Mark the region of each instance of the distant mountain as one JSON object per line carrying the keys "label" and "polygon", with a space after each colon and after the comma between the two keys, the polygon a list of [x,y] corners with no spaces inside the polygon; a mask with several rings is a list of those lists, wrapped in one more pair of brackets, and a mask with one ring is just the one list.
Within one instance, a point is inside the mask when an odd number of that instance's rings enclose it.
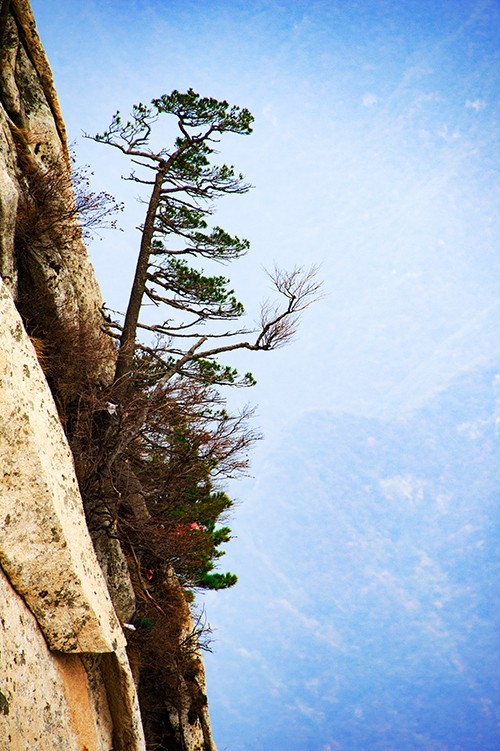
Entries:
{"label": "distant mountain", "polygon": [[231,751],[496,751],[500,746],[497,710],[499,644],[497,638],[498,529],[500,396],[498,372],[490,368],[465,376],[421,410],[400,421],[387,422],[344,415],[310,413],[292,427],[270,456],[237,516],[238,541],[226,563],[241,576],[236,589],[209,598],[208,612],[217,629],[216,654],[207,660],[213,722],[220,749]]}

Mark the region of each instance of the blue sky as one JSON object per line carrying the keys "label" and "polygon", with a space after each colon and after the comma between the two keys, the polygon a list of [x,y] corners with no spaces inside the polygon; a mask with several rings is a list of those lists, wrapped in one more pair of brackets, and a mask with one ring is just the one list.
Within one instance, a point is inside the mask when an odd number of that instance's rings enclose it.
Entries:
{"label": "blue sky", "polygon": [[[295,344],[273,355],[237,359],[243,370],[253,369],[259,386],[231,399],[258,403],[258,421],[268,439],[256,451],[252,481],[234,488],[234,495],[252,498],[249,508],[261,509],[273,450],[285,451],[292,430],[310,417],[319,414],[397,421],[408,419],[458,379],[499,363],[500,285],[498,241],[498,35],[500,7],[494,0],[297,2],[287,1],[181,2],[113,0],[108,2],[35,0],[33,6],[42,40],[48,52],[71,139],[78,139],[79,160],[93,166],[96,187],[114,193],[129,206],[121,224],[125,231],[92,243],[91,252],[106,303],[123,309],[137,246],[141,207],[134,201],[135,189],[118,179],[128,166],[106,147],[81,139],[81,133],[103,130],[114,111],[172,90],[188,88],[250,108],[257,120],[251,138],[230,138],[222,145],[223,159],[234,163],[255,187],[247,196],[229,198],[219,206],[217,222],[251,241],[252,251],[229,271],[251,319],[268,293],[263,267],[319,264],[324,281],[326,297],[307,312]],[[242,510],[234,522],[240,539],[231,545],[230,562],[248,584],[209,603],[219,628],[221,649],[234,638],[230,613],[236,602],[244,621],[245,586],[251,587],[251,565],[247,552],[254,531],[250,513]],[[281,523],[274,533],[292,546],[293,519]],[[218,682],[217,659],[226,666],[221,652],[209,664],[210,681]],[[216,726],[223,729],[221,701],[213,707]],[[279,559],[268,559],[269,569],[282,576]],[[223,691],[217,684],[212,694],[221,698]]]}
{"label": "blue sky", "polygon": [[[41,32],[51,59],[71,138],[101,129],[115,110],[175,88],[189,87],[249,107],[257,119],[253,137],[228,141],[223,156],[236,164],[256,187],[250,195],[221,203],[217,220],[252,241],[252,253],[231,270],[251,317],[266,292],[263,266],[321,263],[327,296],[305,319],[298,345],[254,366],[260,384],[252,397],[261,404],[266,428],[281,424],[298,401],[306,409],[324,406],[363,412],[402,408],[423,399],[462,368],[487,355],[491,344],[475,334],[477,328],[487,336],[498,327],[498,257],[495,250],[496,74],[495,26],[498,22],[499,6],[492,2],[352,2],[330,3],[125,2],[34,3]],[[96,183],[127,199],[130,207],[126,235],[94,245],[93,257],[108,304],[123,308],[124,282],[132,272],[137,236],[132,229],[140,219],[133,189],[117,180],[127,166],[101,146],[79,140],[79,156],[96,170]],[[277,401],[273,386],[287,371],[290,389]]]}

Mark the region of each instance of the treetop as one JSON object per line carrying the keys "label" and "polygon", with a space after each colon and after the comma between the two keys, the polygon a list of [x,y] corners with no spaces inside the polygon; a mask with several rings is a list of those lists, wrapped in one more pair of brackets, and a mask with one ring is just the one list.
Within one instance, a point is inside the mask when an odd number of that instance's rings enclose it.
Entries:
{"label": "treetop", "polygon": [[152,104],[156,109],[158,113],[167,113],[174,114],[184,126],[194,128],[209,125],[211,132],[234,132],[240,134],[250,134],[252,130],[253,117],[248,109],[230,105],[224,100],[220,101],[211,97],[202,97],[190,87],[186,93],[182,93],[177,90],[172,91],[172,93],[152,100]]}

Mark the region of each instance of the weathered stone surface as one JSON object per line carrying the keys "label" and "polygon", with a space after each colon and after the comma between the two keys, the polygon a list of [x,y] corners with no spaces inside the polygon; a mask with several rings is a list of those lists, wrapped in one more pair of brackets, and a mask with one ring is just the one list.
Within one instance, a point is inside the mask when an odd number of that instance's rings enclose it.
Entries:
{"label": "weathered stone surface", "polygon": [[113,746],[113,725],[106,698],[102,675],[96,675],[91,681],[80,656],[50,652],[35,619],[15,592],[0,568],[0,751],[84,751],[109,751]]}
{"label": "weathered stone surface", "polygon": [[113,719],[114,729],[113,738],[115,751],[142,751],[145,747],[145,742],[138,701],[134,683],[125,649],[118,649],[115,653],[102,655],[102,668],[111,715]]}
{"label": "weathered stone surface", "polygon": [[[11,290],[15,293],[17,282],[17,277],[14,259],[14,237],[18,198],[18,191],[15,183],[9,173],[6,155],[0,150],[0,271],[0,275]],[[0,126],[1,128],[2,113],[0,109]],[[0,138],[0,144],[7,139]]]}
{"label": "weathered stone surface", "polygon": [[33,67],[36,73],[53,117],[54,122],[62,147],[67,155],[66,138],[66,127],[62,116],[58,98],[54,85],[52,73],[37,31],[29,0],[11,0],[13,10]]}
{"label": "weathered stone surface", "polygon": [[19,194],[20,190],[16,174],[17,172],[14,146],[5,110],[0,106],[0,275],[15,296],[17,289],[17,272],[14,254],[14,240]]}
{"label": "weathered stone surface", "polygon": [[93,534],[93,543],[96,554],[106,580],[111,599],[115,610],[121,622],[129,622],[135,612],[136,606],[135,594],[133,589],[128,570],[127,562],[123,553],[119,540],[109,535],[104,529]]}
{"label": "weathered stone surface", "polygon": [[[11,0],[11,8],[0,52],[0,273],[31,324],[50,338],[51,332],[57,332],[59,339],[57,343],[67,361],[71,359],[72,343],[85,346],[86,338],[91,337],[87,350],[99,348],[99,357],[90,363],[96,380],[107,384],[113,375],[115,353],[111,338],[102,332],[101,296],[89,258],[82,240],[74,205],[65,128],[53,82],[51,71],[38,36],[28,0]],[[13,231],[17,221],[16,238]]]}
{"label": "weathered stone surface", "polygon": [[146,751],[136,694],[125,652],[120,649],[116,655],[72,655],[50,651],[35,619],[0,569],[0,751],[123,751]]}
{"label": "weathered stone surface", "polygon": [[7,289],[2,285],[0,291],[0,430],[3,439],[0,445],[0,561],[12,584],[23,597],[37,619],[51,648],[67,652],[111,652],[125,642],[88,534],[70,452],[59,421],[56,409],[34,351]]}

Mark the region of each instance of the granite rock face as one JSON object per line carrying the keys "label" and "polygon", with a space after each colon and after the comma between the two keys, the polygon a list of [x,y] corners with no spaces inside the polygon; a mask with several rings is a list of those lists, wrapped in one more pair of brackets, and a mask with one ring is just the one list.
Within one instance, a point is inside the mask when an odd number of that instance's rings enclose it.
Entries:
{"label": "granite rock face", "polygon": [[0,569],[0,602],[2,606],[0,629],[1,670],[0,677],[0,751],[23,751],[28,748],[43,751],[80,751],[84,748],[94,751],[109,751],[113,746],[113,724],[107,701],[103,677],[87,669],[81,655],[50,652],[35,618]]}
{"label": "granite rock face", "polygon": [[[112,383],[116,354],[111,338],[102,331],[102,298],[81,235],[72,185],[65,129],[49,66],[40,42],[28,0],[2,0],[0,15],[0,751],[145,751],[146,746],[134,678],[129,662],[122,624],[134,616],[135,598],[126,560],[118,539],[100,530],[89,532],[77,483],[73,458],[54,399],[70,386],[78,358],[90,351],[95,355],[85,362],[87,378],[98,390]],[[189,679],[179,675],[179,695],[166,698],[166,711],[173,725],[178,724],[178,748],[194,751],[216,751],[211,735],[202,660],[197,652]],[[51,390],[40,363],[43,359],[32,344],[38,337],[58,359],[57,379],[51,371]],[[186,635],[194,629],[190,611],[180,591]],[[180,587],[174,575],[172,586]]]}
{"label": "granite rock face", "polygon": [[[137,696],[125,649],[126,640],[95,553],[85,520],[71,453],[50,390],[25,327],[28,319],[49,343],[51,333],[60,347],[61,362],[71,364],[71,344],[88,336],[102,354],[90,376],[100,383],[110,382],[115,356],[110,338],[101,332],[101,296],[82,240],[74,207],[64,126],[48,63],[38,38],[28,1],[11,0],[5,24],[0,23],[0,298],[0,751],[23,751],[28,748],[47,751],[144,751],[145,745]],[[113,563],[127,578],[119,550]]]}
{"label": "granite rock face", "polygon": [[0,514],[2,533],[0,537],[0,562],[11,583],[35,615],[50,648],[66,652],[108,652],[126,644],[88,533],[70,451],[59,422],[57,411],[35,353],[6,287],[0,282],[0,435],[0,464],[2,468]]}
{"label": "granite rock face", "polygon": [[53,83],[51,71],[39,39],[29,3],[25,0],[11,0],[0,48],[0,273],[24,316],[46,337],[56,330],[59,335],[58,345],[63,356],[68,355],[74,340],[92,336],[91,346],[100,348],[102,355],[96,362],[96,379],[109,382],[113,372],[114,350],[110,337],[102,332],[101,294],[80,232],[72,184],[65,128]]}
{"label": "granite rock face", "polygon": [[143,751],[145,746],[136,691],[125,649],[125,638],[116,615],[87,529],[71,456],[48,385],[7,288],[0,282],[0,451],[0,616],[0,739],[0,749],[53,749]]}

